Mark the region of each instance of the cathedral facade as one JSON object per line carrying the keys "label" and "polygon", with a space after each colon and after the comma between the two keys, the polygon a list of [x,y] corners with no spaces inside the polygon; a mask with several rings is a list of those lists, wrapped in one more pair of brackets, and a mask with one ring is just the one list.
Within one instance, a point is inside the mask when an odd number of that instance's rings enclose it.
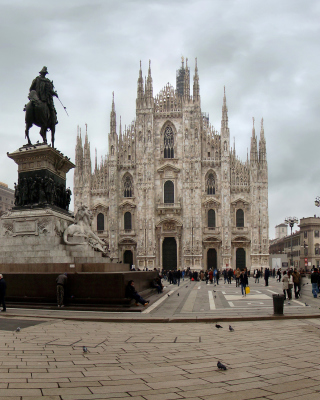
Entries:
{"label": "cathedral facade", "polygon": [[74,207],[75,213],[80,205],[87,205],[93,213],[93,230],[109,245],[110,257],[113,261],[133,264],[137,268],[191,269],[224,268],[267,268],[269,263],[268,204],[268,171],[263,123],[262,119],[259,143],[253,124],[250,154],[243,163],[237,156],[234,147],[230,149],[230,135],[228,125],[228,113],[225,91],[223,98],[220,134],[210,125],[208,116],[201,111],[199,78],[196,60],[192,94],[190,90],[190,68],[185,61],[177,72],[176,88],[168,84],[154,97],[150,61],[147,79],[142,78],[141,62],[137,86],[136,119],[130,126],[117,129],[115,103],[113,97],[110,118],[110,132],[108,138],[109,153],[98,166],[96,156],[93,171],[87,129],[83,144],[81,133],[78,129],[75,154],[74,193]]}

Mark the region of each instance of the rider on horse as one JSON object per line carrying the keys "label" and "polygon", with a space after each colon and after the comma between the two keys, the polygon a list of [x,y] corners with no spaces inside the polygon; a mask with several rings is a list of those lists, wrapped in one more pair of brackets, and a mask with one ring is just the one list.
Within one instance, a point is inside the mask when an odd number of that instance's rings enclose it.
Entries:
{"label": "rider on horse", "polygon": [[33,81],[30,87],[29,92],[35,90],[39,98],[42,102],[46,103],[48,107],[48,111],[50,114],[50,125],[55,125],[58,123],[56,110],[54,106],[53,100],[53,96],[58,97],[57,93],[54,89],[53,82],[46,78],[46,74],[48,74],[47,68],[45,65],[40,72],[39,71],[40,76],[36,77]]}

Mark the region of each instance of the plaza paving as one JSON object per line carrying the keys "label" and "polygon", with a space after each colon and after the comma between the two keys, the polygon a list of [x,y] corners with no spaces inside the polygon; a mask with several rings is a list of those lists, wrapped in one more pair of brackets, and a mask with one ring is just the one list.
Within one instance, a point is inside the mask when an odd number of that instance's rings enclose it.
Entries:
{"label": "plaza paving", "polygon": [[[320,399],[320,369],[319,346],[320,335],[319,300],[312,298],[310,285],[304,285],[301,299],[285,306],[284,318],[273,319],[272,294],[281,292],[281,284],[272,279],[268,288],[261,283],[255,285],[251,279],[251,295],[243,298],[234,284],[216,286],[185,280],[180,287],[173,285],[166,287],[164,295],[153,295],[150,306],[135,313],[113,313],[73,311],[67,309],[41,310],[15,309],[9,308],[7,313],[0,314],[0,399],[23,400],[39,400],[128,399],[132,400],[209,399],[229,400],[264,399],[274,400],[291,399]],[[217,369],[217,361],[221,361],[228,368],[225,372]],[[215,321],[219,321],[222,329],[215,328]],[[234,332],[229,332],[229,323],[234,328]],[[89,350],[83,353],[83,346]],[[18,325],[22,330],[16,332]]]}

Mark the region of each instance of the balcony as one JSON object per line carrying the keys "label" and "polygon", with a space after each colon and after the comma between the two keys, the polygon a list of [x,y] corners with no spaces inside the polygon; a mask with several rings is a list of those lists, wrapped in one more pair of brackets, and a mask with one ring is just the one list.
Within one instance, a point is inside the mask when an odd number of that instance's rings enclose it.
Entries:
{"label": "balcony", "polygon": [[135,236],[136,234],[134,230],[133,229],[129,230],[131,229],[123,229],[121,230],[120,231],[120,236]]}
{"label": "balcony", "polygon": [[181,213],[181,203],[179,202],[176,203],[158,203],[157,205],[157,209],[158,215],[164,215],[169,213],[174,214],[180,215]]}
{"label": "balcony", "polygon": [[217,235],[221,233],[221,228],[219,227],[204,227],[203,229],[203,233],[206,234],[210,234]]}
{"label": "balcony", "polygon": [[232,230],[232,234],[238,235],[241,234],[247,234],[249,233],[249,229],[246,227],[233,227]]}

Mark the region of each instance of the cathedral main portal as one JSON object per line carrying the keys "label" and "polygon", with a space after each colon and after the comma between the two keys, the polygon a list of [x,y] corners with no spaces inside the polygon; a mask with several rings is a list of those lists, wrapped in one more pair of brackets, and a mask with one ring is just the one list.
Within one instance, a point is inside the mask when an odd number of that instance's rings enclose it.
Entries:
{"label": "cathedral main portal", "polygon": [[162,268],[166,270],[173,270],[177,269],[177,245],[176,241],[174,237],[166,237],[163,242],[162,245]]}
{"label": "cathedral main portal", "polygon": [[212,248],[209,248],[207,254],[207,267],[208,271],[210,269],[214,270],[217,269],[217,253],[216,249]]}

